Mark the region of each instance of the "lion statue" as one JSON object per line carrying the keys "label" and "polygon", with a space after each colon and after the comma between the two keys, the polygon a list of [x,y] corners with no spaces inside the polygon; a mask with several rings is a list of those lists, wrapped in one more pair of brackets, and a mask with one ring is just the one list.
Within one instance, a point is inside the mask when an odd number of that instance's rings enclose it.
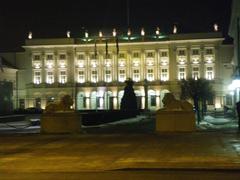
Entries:
{"label": "lion statue", "polygon": [[165,107],[159,110],[162,111],[193,111],[193,107],[192,104],[187,101],[183,100],[184,101],[176,100],[173,94],[171,93],[166,93],[162,101],[164,106]]}
{"label": "lion statue", "polygon": [[71,96],[69,95],[65,95],[61,98],[60,102],[54,102],[47,104],[47,105],[44,112],[47,113],[52,113],[58,111],[71,111],[71,107],[73,104],[73,100]]}

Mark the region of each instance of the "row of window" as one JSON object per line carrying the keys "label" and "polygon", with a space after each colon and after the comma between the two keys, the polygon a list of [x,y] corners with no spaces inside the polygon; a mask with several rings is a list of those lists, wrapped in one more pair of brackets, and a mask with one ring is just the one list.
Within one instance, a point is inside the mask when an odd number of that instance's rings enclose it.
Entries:
{"label": "row of window", "polygon": [[[178,50],[177,51],[177,55],[180,56],[186,56],[187,52],[187,49],[180,49]],[[204,54],[207,55],[213,55],[214,53],[213,48],[205,48]],[[200,55],[200,49],[191,49],[191,55]],[[152,58],[155,56],[155,52],[151,51],[147,52],[146,53],[146,57],[151,58]],[[132,55],[133,58],[140,58],[141,53],[139,52],[133,52]],[[160,56],[163,57],[168,57],[168,51],[160,51]],[[52,54],[47,54],[46,56],[46,60],[54,60],[54,55]],[[33,55],[33,60],[41,60],[41,56],[40,54],[37,54]],[[67,58],[66,54],[59,54],[59,56],[58,56],[60,60],[66,60]],[[77,57],[77,59],[86,59],[85,55],[83,54],[78,54]],[[126,58],[126,54],[124,53],[119,53],[119,58]],[[94,53],[90,55],[91,60],[92,59],[96,59],[97,54],[94,54]],[[111,57],[110,53],[109,55],[108,53],[106,57],[105,55],[105,58],[110,59]]]}
{"label": "row of window", "polygon": [[[154,69],[148,68],[146,72],[146,79],[149,81],[153,81],[158,79],[158,78],[162,81],[168,81],[169,79],[169,69],[166,67],[167,68],[161,67],[159,77],[154,78]],[[67,82],[67,70],[59,70],[58,74],[58,78],[57,82],[62,83],[64,83],[63,84]],[[80,70],[78,70],[77,75],[77,82],[79,83],[83,83],[87,81],[86,77],[86,73],[84,69]],[[95,83],[99,81],[99,73],[98,69],[92,69],[90,72],[90,81]],[[206,67],[205,76],[205,78],[209,80],[213,80],[214,78],[214,70],[212,66],[208,66],[210,67]],[[47,71],[46,74],[46,80],[45,78],[46,83],[51,84],[55,82],[55,78],[54,71]],[[33,82],[36,84],[40,84],[42,81],[42,75],[40,70],[35,70],[34,73]],[[184,79],[186,79],[187,75],[187,71],[186,67],[179,67],[178,70],[178,78],[179,80]],[[104,73],[104,81],[107,82],[112,82],[113,80],[113,75],[112,70],[108,69],[106,69]],[[140,69],[133,69],[132,76],[133,81],[139,82],[141,79]],[[118,75],[118,81],[123,82],[126,80],[126,70],[124,69],[120,69]],[[192,78],[196,79],[200,78],[200,71],[199,67],[193,67],[192,70]]]}

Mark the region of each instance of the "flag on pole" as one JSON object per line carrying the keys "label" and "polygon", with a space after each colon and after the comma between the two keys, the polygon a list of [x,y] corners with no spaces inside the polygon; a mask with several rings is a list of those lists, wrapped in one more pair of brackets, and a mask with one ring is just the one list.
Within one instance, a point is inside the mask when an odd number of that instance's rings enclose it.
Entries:
{"label": "flag on pole", "polygon": [[119,53],[119,45],[118,38],[116,38],[116,48],[117,56]]}
{"label": "flag on pole", "polygon": [[108,55],[108,40],[106,40],[106,48],[105,46],[106,54],[106,58]]}
{"label": "flag on pole", "polygon": [[95,59],[97,59],[97,43],[95,38],[94,52]]}

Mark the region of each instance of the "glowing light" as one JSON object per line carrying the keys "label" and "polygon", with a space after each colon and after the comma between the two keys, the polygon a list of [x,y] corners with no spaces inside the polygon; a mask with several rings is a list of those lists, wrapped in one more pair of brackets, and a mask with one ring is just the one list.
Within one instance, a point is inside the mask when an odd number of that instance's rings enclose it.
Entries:
{"label": "glowing light", "polygon": [[71,32],[69,31],[66,32],[67,38],[70,38],[71,36]]}
{"label": "glowing light", "polygon": [[127,35],[130,36],[131,36],[131,31],[129,27],[128,30]]}
{"label": "glowing light", "polygon": [[88,38],[89,36],[88,32],[86,30],[85,34],[85,38]]}
{"label": "glowing light", "polygon": [[99,37],[102,38],[103,36],[103,35],[102,31],[99,31]]}
{"label": "glowing light", "polygon": [[219,27],[217,23],[216,22],[213,26],[215,32],[219,31]]}
{"label": "glowing light", "polygon": [[28,34],[28,39],[32,39],[32,33],[31,30]]}
{"label": "glowing light", "polygon": [[141,30],[141,36],[145,36],[145,32],[143,27]]}
{"label": "glowing light", "polygon": [[116,37],[117,33],[115,28],[114,28],[112,33],[113,37]]}
{"label": "glowing light", "polygon": [[173,34],[176,34],[177,32],[177,27],[178,26],[174,25],[173,30]]}
{"label": "glowing light", "polygon": [[158,36],[160,33],[160,28],[158,26],[156,30],[156,35]]}
{"label": "glowing light", "polygon": [[240,80],[238,79],[233,80],[232,82],[228,87],[228,89],[232,91],[238,88],[240,88]]}

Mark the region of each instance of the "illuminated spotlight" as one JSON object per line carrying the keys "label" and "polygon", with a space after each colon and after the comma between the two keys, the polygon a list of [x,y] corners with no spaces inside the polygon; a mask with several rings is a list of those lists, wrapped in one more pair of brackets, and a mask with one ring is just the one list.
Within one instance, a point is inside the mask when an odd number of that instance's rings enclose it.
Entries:
{"label": "illuminated spotlight", "polygon": [[131,30],[132,29],[128,28],[127,35],[130,36],[131,36]]}
{"label": "illuminated spotlight", "polygon": [[141,36],[145,36],[145,33],[144,28],[141,28]]}
{"label": "illuminated spotlight", "polygon": [[71,32],[69,31],[66,32],[67,38],[70,38],[71,36]]}
{"label": "illuminated spotlight", "polygon": [[156,29],[156,32],[155,32],[158,37],[160,34],[160,28],[158,26]]}
{"label": "illuminated spotlight", "polygon": [[99,37],[102,38],[103,36],[103,35],[102,31],[99,31]]}
{"label": "illuminated spotlight", "polygon": [[88,32],[86,30],[85,32],[85,38],[88,38],[89,36]]}
{"label": "illuminated spotlight", "polygon": [[218,32],[219,31],[219,27],[217,23],[216,22],[213,26],[215,32]]}
{"label": "illuminated spotlight", "polygon": [[112,33],[113,37],[116,37],[117,33],[115,28],[114,28]]}
{"label": "illuminated spotlight", "polygon": [[31,30],[28,34],[28,39],[32,39],[32,33]]}
{"label": "illuminated spotlight", "polygon": [[173,34],[176,34],[177,32],[177,27],[178,26],[174,25],[173,30]]}

